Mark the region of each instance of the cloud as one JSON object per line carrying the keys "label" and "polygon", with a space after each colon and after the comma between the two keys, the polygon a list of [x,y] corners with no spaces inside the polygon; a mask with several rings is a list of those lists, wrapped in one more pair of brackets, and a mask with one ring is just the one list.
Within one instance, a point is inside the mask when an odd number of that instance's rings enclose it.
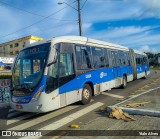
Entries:
{"label": "cloud", "polygon": [[144,11],[142,15],[142,16],[147,17],[155,17],[160,18],[160,1],[158,0],[137,0],[137,2],[138,2],[144,6],[143,9],[144,7]]}
{"label": "cloud", "polygon": [[102,1],[88,1],[85,7],[86,7],[82,13],[84,21],[98,22],[99,21],[117,20],[123,19],[132,18],[139,16],[142,12],[142,11],[141,7],[137,6],[135,6],[136,4],[130,1],[107,1],[109,0],[105,1],[104,0]]}
{"label": "cloud", "polygon": [[[149,48],[152,48],[152,51],[160,49],[159,48],[160,44],[159,40],[160,36],[159,34],[154,34],[151,30],[154,28],[151,26],[142,27],[132,26],[126,26],[128,27],[122,26],[124,27],[117,27],[108,29],[110,30],[95,31],[95,30],[88,34],[87,37],[91,37],[92,38],[109,42],[122,45],[125,46],[135,49],[139,49],[141,45],[142,46],[149,46]],[[145,49],[146,51],[149,49]],[[141,50],[143,50],[142,48]],[[160,50],[159,51],[160,53]]]}
{"label": "cloud", "polygon": [[149,47],[151,46],[146,45],[144,46],[139,47],[139,49],[137,50],[144,52],[159,53],[157,51],[157,49]]}
{"label": "cloud", "polygon": [[[138,48],[141,46],[149,46],[149,48],[155,47],[154,48],[158,47],[159,40],[160,36],[154,28],[159,21],[155,20],[156,21],[154,25],[147,20],[148,24],[144,26],[143,18],[155,17],[156,19],[160,17],[160,4],[159,0],[134,0],[134,2],[130,0],[88,0],[82,10],[82,21],[83,35],[88,37],[111,42],[134,48]],[[66,35],[79,35],[78,21],[72,21],[68,22],[60,20],[78,20],[78,12],[70,7],[65,8],[65,9],[40,23],[36,24],[30,28],[26,29],[8,37],[4,38],[0,38],[0,42],[12,40],[27,35],[35,35],[46,38],[50,38],[55,36]],[[6,34],[10,33],[39,21],[41,18],[15,9],[7,6],[0,6],[0,36]],[[6,0],[10,5],[14,5],[16,7],[20,7],[29,11],[42,15],[47,16],[61,9],[66,6],[65,4],[59,5],[57,4],[58,0],[46,0],[44,3],[44,0],[38,0],[40,1],[34,0],[26,5],[25,2],[16,0],[14,1]],[[104,27],[100,30],[92,26],[96,23],[100,23],[102,22],[106,23],[111,23],[115,22],[118,24],[108,24],[106,28]],[[71,4],[73,2],[69,0],[64,1]],[[77,7],[76,1],[72,6]],[[82,0],[81,3],[82,5],[85,0]],[[127,22],[129,19],[132,24]],[[61,19],[57,21],[56,19]],[[135,20],[137,21],[135,24]]]}

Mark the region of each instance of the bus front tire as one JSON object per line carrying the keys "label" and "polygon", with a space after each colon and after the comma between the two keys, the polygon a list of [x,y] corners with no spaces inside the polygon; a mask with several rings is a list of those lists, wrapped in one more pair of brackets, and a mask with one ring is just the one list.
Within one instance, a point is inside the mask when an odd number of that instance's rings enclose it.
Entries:
{"label": "bus front tire", "polygon": [[122,88],[125,89],[127,85],[127,80],[126,76],[123,76]]}
{"label": "bus front tire", "polygon": [[91,85],[86,84],[85,85],[82,92],[82,101],[81,101],[83,105],[88,104],[90,102],[92,95],[92,90],[90,86]]}

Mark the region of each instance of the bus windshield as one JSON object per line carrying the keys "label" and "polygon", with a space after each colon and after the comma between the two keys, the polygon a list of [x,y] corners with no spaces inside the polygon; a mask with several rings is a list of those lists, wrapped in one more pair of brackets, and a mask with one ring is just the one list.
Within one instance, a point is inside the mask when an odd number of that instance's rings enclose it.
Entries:
{"label": "bus windshield", "polygon": [[47,59],[48,58],[49,50],[50,43],[46,43],[48,44],[43,44],[28,48],[21,51],[18,56],[15,63],[13,70],[12,82],[13,88],[13,93],[14,95],[14,90],[22,90],[25,92],[31,93],[33,90],[38,84],[43,74]]}

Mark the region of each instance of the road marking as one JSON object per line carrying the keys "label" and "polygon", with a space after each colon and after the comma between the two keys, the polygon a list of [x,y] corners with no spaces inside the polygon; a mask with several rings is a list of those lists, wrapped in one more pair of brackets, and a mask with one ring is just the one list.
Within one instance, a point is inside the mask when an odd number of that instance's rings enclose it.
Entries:
{"label": "road marking", "polygon": [[40,129],[38,130],[55,130],[63,126],[76,119],[86,114],[99,107],[103,105],[104,105],[104,103],[98,102],[96,103],[95,103],[81,110],[80,110],[73,114],[69,115],[66,117],[59,120],[55,122]]}
{"label": "road marking", "polygon": [[124,96],[116,95],[117,94],[112,94],[104,92],[101,93],[104,95],[109,96],[117,98],[124,98]]}
{"label": "road marking", "polygon": [[93,102],[95,100],[93,99],[92,98],[90,102]]}
{"label": "road marking", "polygon": [[63,114],[64,113],[72,110],[81,106],[82,105],[71,105],[66,107],[65,107],[61,109],[60,109],[48,114],[46,114],[37,118],[24,123],[17,126],[13,127],[7,130],[24,130],[30,127],[38,124],[50,119]]}
{"label": "road marking", "polygon": [[20,121],[31,117],[37,115],[37,113],[29,113],[26,115],[21,116],[11,119],[7,120],[7,125]]}
{"label": "road marking", "polygon": [[[53,123],[43,127],[43,128],[37,130],[52,130],[52,131],[57,129],[71,122],[76,119],[77,119],[82,116],[94,110],[103,105],[104,105],[104,103],[98,102],[96,103],[95,103],[81,110],[77,111],[77,112],[67,116],[67,117],[61,119]],[[31,137],[34,139],[41,138],[39,137]],[[22,139],[26,139],[26,137],[21,137],[23,138],[19,138]]]}
{"label": "road marking", "polygon": [[111,106],[116,106],[121,104],[132,99],[147,93],[155,90],[160,88],[160,87],[155,87],[157,88],[149,89],[149,90],[134,96],[130,98],[120,102],[113,105]]}
{"label": "road marking", "polygon": [[24,112],[15,111],[13,112],[8,114],[8,118],[22,113]]}

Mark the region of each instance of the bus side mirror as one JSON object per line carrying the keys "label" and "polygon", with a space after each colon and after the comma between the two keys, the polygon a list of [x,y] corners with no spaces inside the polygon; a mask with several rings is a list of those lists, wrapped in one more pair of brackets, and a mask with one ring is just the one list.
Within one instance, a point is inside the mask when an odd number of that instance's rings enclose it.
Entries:
{"label": "bus side mirror", "polygon": [[49,66],[55,63],[56,63],[57,59],[57,53],[56,49],[51,47],[51,48],[48,60],[47,66]]}

